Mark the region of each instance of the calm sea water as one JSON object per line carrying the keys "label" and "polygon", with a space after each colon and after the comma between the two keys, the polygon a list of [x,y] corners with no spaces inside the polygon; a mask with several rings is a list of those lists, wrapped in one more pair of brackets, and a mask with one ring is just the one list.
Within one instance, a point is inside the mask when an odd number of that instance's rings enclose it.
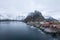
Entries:
{"label": "calm sea water", "polygon": [[0,22],[0,39],[3,40],[60,40],[60,36],[59,36],[55,38],[50,35],[46,34],[40,30],[32,26],[27,25],[26,23],[20,22]]}

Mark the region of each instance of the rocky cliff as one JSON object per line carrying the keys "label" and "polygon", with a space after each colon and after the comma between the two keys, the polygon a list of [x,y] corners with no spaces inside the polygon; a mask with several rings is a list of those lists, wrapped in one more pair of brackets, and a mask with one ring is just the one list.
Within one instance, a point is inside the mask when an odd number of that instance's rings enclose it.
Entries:
{"label": "rocky cliff", "polygon": [[39,21],[39,22],[44,20],[44,18],[41,13],[41,12],[35,10],[35,11],[30,13],[26,18],[24,21],[26,22],[33,21]]}

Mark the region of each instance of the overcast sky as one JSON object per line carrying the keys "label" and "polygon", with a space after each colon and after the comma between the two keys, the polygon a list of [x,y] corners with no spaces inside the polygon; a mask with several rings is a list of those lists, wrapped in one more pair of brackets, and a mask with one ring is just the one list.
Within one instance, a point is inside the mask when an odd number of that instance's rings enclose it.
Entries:
{"label": "overcast sky", "polygon": [[55,18],[60,18],[60,0],[0,0],[0,14],[4,15],[2,14],[6,15],[6,14],[10,16],[25,15],[23,16],[25,16],[30,12],[34,11],[35,10],[41,11],[44,16],[51,16]]}

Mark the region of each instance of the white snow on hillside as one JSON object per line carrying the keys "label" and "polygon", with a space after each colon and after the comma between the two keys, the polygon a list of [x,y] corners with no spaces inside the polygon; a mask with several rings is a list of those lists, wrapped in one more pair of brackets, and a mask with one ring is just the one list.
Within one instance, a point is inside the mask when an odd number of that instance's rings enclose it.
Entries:
{"label": "white snow on hillside", "polygon": [[19,15],[14,15],[16,16],[12,15],[14,16],[5,14],[0,14],[0,20],[8,19],[15,20],[21,20],[25,18],[25,16],[21,15],[23,16]]}

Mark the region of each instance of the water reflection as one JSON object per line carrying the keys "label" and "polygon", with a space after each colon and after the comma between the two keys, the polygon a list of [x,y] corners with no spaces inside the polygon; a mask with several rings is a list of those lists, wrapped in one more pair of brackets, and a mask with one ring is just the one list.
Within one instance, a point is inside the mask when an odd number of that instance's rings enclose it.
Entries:
{"label": "water reflection", "polygon": [[0,22],[0,24],[9,24],[10,22],[11,21],[8,21],[4,22]]}
{"label": "water reflection", "polygon": [[59,40],[60,37],[55,38],[51,37],[51,35],[46,34],[40,30],[32,26],[26,24],[22,22],[0,22],[0,39],[8,39],[9,40],[9,39],[13,40],[11,39],[16,40]]}

